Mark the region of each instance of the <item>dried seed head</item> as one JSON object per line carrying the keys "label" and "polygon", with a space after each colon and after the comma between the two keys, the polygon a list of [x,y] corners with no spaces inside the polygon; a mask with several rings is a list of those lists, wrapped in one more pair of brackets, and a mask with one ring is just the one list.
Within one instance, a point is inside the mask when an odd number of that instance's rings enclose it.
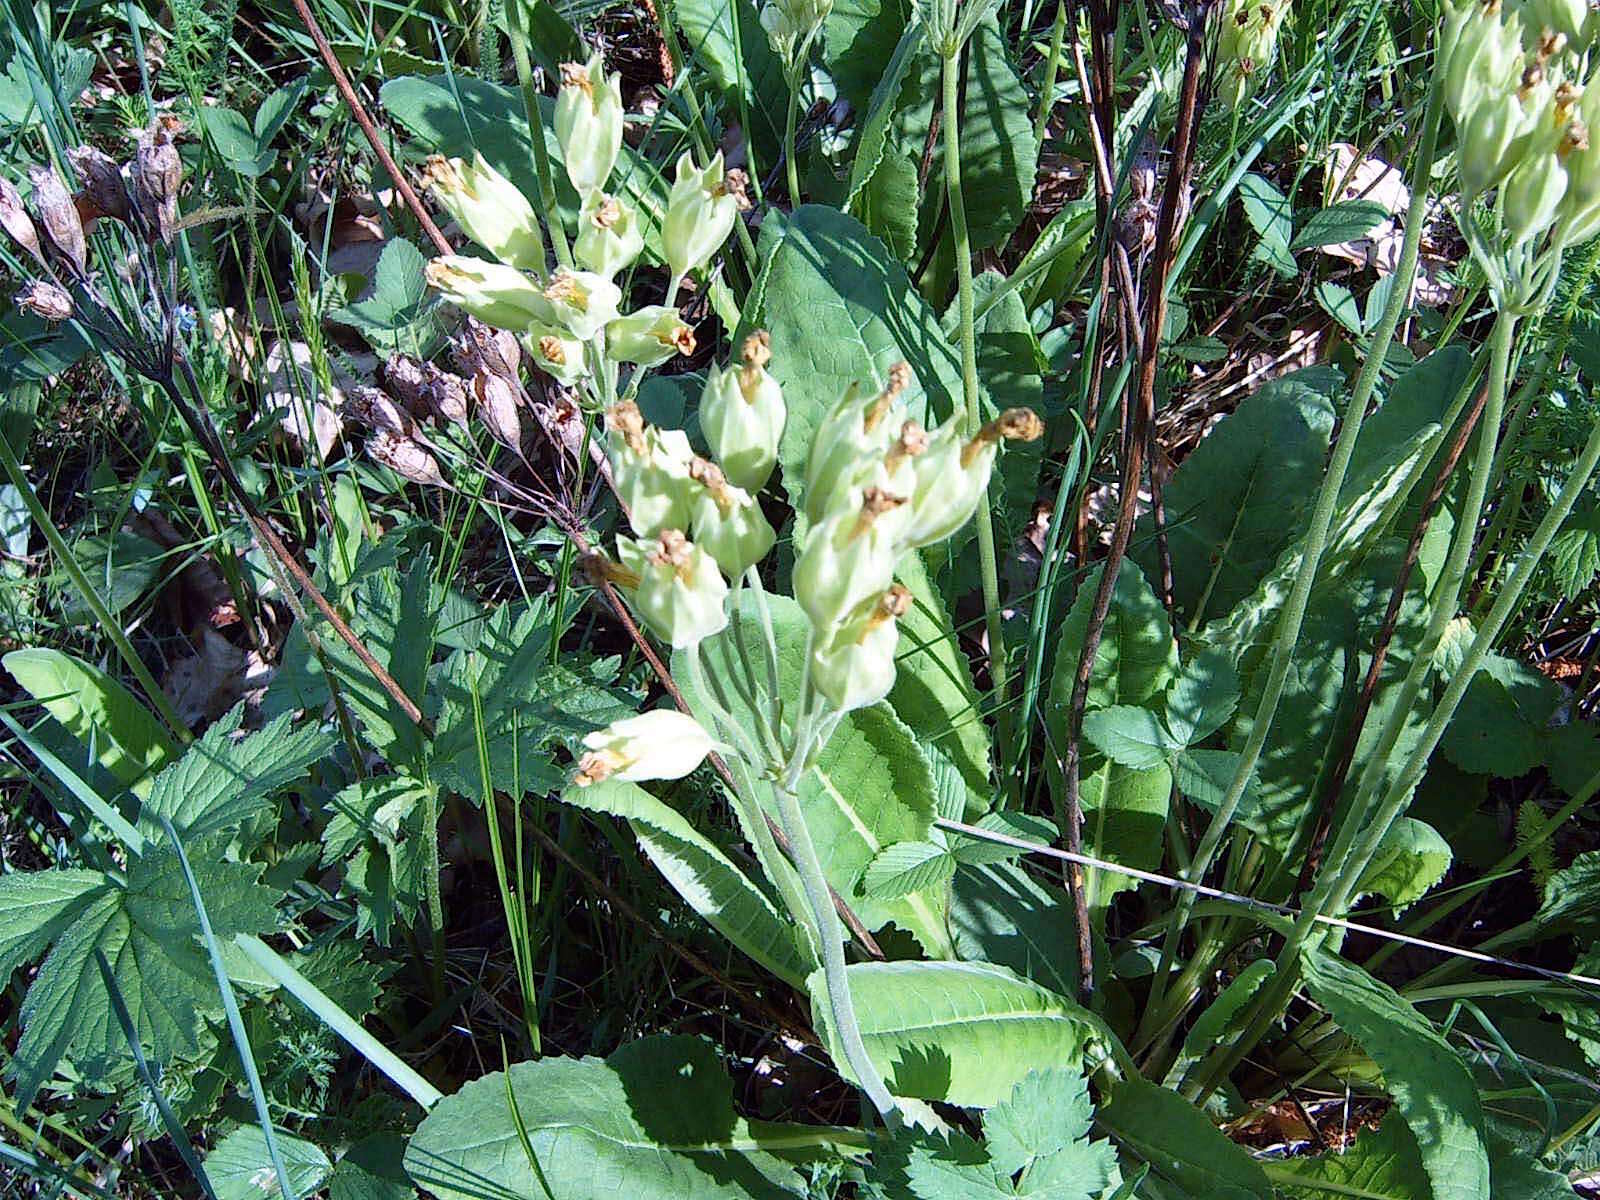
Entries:
{"label": "dried seed head", "polygon": [[128,219],[130,204],[126,185],[118,164],[108,156],[94,147],[81,146],[68,151],[67,156],[84,185],[79,201],[86,201],[91,211],[87,219],[105,217],[123,221]]}
{"label": "dried seed head", "polygon": [[574,275],[564,270],[558,270],[550,279],[544,290],[544,296],[549,300],[568,304],[578,309],[586,309],[589,301],[589,293]]}
{"label": "dried seed head", "polygon": [[467,381],[454,374],[429,366],[425,395],[429,406],[440,419],[463,426],[467,425],[471,406]]}
{"label": "dried seed head", "polygon": [[714,195],[720,196],[725,195],[733,197],[739,212],[747,211],[753,206],[748,194],[748,177],[742,169],[733,168],[726,171],[721,187],[714,190]]}
{"label": "dried seed head", "polygon": [[852,536],[858,536],[866,532],[879,517],[898,508],[907,503],[907,498],[895,496],[880,488],[868,487],[863,491],[862,507]]}
{"label": "dried seed head", "polygon": [[42,250],[36,227],[24,206],[17,188],[9,179],[0,176],[0,226],[14,243],[27,252],[40,264],[44,265]]}
{"label": "dried seed head", "polygon": [[1590,145],[1590,136],[1586,125],[1580,120],[1573,120],[1568,127],[1564,135],[1562,142],[1558,148],[1558,153],[1563,160],[1569,153],[1588,150]]}
{"label": "dried seed head", "polygon": [[489,326],[477,318],[468,316],[464,333],[457,340],[453,348],[453,357],[457,366],[466,373],[471,374],[481,370],[489,371],[515,383],[518,377],[521,353],[515,334]]}
{"label": "dried seed head", "polygon": [[477,411],[485,426],[495,439],[520,454],[522,438],[522,430],[516,397],[511,385],[499,375],[482,370],[472,379],[472,390],[477,402]]}
{"label": "dried seed head", "polygon": [[865,432],[871,433],[888,414],[895,402],[911,381],[911,371],[908,364],[902,361],[897,363],[890,368],[886,385],[877,397],[865,416],[864,423]]}
{"label": "dried seed head", "polygon": [[346,390],[343,408],[346,417],[355,423],[377,432],[386,432],[402,438],[413,438],[416,434],[416,425],[411,416],[385,392],[369,386],[358,385]]}
{"label": "dried seed head", "polygon": [[373,460],[392,469],[409,481],[430,486],[446,486],[436,460],[416,442],[385,432],[379,432],[367,441],[366,450]]}
{"label": "dried seed head", "polygon": [[985,446],[1003,440],[1034,441],[1043,435],[1045,428],[1042,419],[1031,409],[1019,407],[1005,410],[998,418],[985,424],[972,439],[962,449],[960,460],[963,468],[969,467],[980,450]]}
{"label": "dried seed head", "polygon": [[912,607],[912,594],[904,585],[895,584],[881,595],[872,613],[867,619],[867,632],[880,627],[888,621],[904,616]]}
{"label": "dried seed head", "polygon": [[1541,32],[1537,46],[1536,55],[1538,63],[1542,65],[1563,52],[1567,44],[1566,35],[1546,27]]}
{"label": "dried seed head", "polygon": [[594,209],[590,219],[598,229],[609,230],[623,218],[623,211],[621,206],[614,196],[608,196]]}
{"label": "dried seed head", "polygon": [[899,435],[886,456],[886,467],[892,473],[905,459],[917,457],[927,450],[929,442],[929,435],[916,420],[908,420],[904,424]]}
{"label": "dried seed head", "polygon": [[565,347],[562,341],[559,337],[547,334],[540,337],[538,345],[541,357],[549,364],[560,367],[567,365],[567,357]]}
{"label": "dried seed head", "polygon": [[33,188],[33,206],[49,245],[81,275],[86,271],[87,246],[80,215],[73,199],[54,170],[47,166],[33,166],[28,169]]}
{"label": "dried seed head", "polygon": [[131,192],[134,208],[145,224],[148,233],[165,243],[171,242],[177,220],[177,200],[182,181],[182,165],[174,140],[183,125],[174,118],[162,117],[141,137],[132,165]]}
{"label": "dried seed head", "polygon": [[58,285],[48,280],[36,280],[27,284],[15,297],[18,307],[24,311],[50,322],[57,322],[69,319],[73,313],[73,303],[70,295]]}
{"label": "dried seed head", "polygon": [[386,359],[383,369],[383,380],[389,392],[407,412],[416,415],[424,414],[430,407],[425,392],[428,382],[428,376],[422,363],[411,355],[395,354]]}

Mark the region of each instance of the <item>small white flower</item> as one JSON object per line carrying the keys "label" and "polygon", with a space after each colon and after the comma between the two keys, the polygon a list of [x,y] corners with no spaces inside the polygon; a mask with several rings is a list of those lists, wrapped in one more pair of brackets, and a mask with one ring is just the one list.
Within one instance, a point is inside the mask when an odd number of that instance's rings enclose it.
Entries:
{"label": "small white flower", "polygon": [[588,751],[580,757],[574,783],[584,787],[607,778],[633,782],[682,778],[696,769],[717,745],[703,727],[691,717],[675,710],[659,709],[613,722],[609,727],[587,734],[582,742]]}

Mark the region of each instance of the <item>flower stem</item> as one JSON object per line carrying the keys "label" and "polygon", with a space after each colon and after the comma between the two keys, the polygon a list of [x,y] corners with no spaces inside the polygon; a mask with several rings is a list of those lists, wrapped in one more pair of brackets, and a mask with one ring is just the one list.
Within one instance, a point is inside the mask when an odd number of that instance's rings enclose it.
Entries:
{"label": "flower stem", "polygon": [[[959,93],[961,46],[953,37],[944,49],[942,77],[945,172],[951,228],[957,272],[963,395],[968,435],[975,435],[982,423],[975,346],[975,305],[971,243],[962,187],[959,121]],[[992,513],[987,491],[980,498],[976,518],[980,573],[985,612],[992,705],[996,720],[995,742],[997,762],[1008,762],[1009,723],[1006,655]]]}

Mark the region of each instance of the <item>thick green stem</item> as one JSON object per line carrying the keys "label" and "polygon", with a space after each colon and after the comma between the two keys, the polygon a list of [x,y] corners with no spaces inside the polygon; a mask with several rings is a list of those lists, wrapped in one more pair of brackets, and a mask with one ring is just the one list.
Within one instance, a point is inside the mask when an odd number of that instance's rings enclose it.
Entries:
{"label": "thick green stem", "polygon": [[[942,80],[945,169],[951,229],[957,272],[963,395],[969,436],[976,433],[982,423],[975,343],[975,300],[970,236],[962,188],[959,91],[961,47],[957,44],[944,47]],[[993,520],[987,492],[980,499],[976,516],[980,573],[985,612],[992,705],[996,720],[996,761],[1008,762],[1008,682]]]}
{"label": "thick green stem", "polygon": [[796,143],[796,127],[800,76],[798,71],[791,71],[788,80],[788,92],[786,103],[784,141],[784,154],[788,192],[791,210],[798,208],[800,204],[800,190],[798,178]]}
{"label": "thick green stem", "polygon": [[[1408,304],[1424,225],[1442,101],[1438,87],[1431,90],[1419,149],[1411,171],[1411,196],[1394,283],[1343,415],[1341,430],[1318,494],[1304,544],[1302,564],[1277,627],[1268,675],[1234,776],[1195,853],[1186,877],[1194,882],[1203,879],[1212,864],[1251,779],[1276,716],[1344,482],[1364,420],[1365,413],[1401,316]],[[1194,893],[1185,892],[1177,900],[1164,944],[1151,1003],[1156,1007],[1194,904]]]}
{"label": "thick green stem", "polygon": [[865,1046],[850,993],[843,950],[843,931],[831,899],[822,867],[799,804],[792,771],[775,789],[784,832],[789,839],[818,938],[833,1031],[844,1054],[847,1066],[884,1120],[892,1126],[898,1119],[898,1106]]}

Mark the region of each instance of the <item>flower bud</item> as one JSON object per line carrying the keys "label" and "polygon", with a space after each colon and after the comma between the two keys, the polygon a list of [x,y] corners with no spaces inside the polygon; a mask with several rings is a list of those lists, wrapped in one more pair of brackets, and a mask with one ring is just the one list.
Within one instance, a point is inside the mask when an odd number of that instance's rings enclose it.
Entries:
{"label": "flower bud", "polygon": [[501,328],[519,330],[549,320],[552,306],[535,280],[513,267],[461,255],[443,255],[428,261],[425,270],[426,281],[449,301],[488,324]]}
{"label": "flower bud", "polygon": [[1522,5],[1529,27],[1536,30],[1549,30],[1575,42],[1582,39],[1591,10],[1587,0],[1522,0]]}
{"label": "flower bud", "polygon": [[59,322],[72,318],[74,307],[70,294],[54,282],[47,280],[34,280],[25,285],[16,295],[15,300],[20,309],[49,322]]}
{"label": "flower bud", "polygon": [[578,341],[591,341],[610,323],[617,318],[621,294],[617,286],[600,275],[585,271],[558,270],[551,276],[542,293],[544,301],[542,321],[566,328]]}
{"label": "flower bud", "polygon": [[174,140],[182,126],[174,117],[162,116],[140,138],[131,171],[131,196],[134,208],[144,224],[147,234],[165,243],[170,242],[176,227],[178,195],[182,180],[182,164]]}
{"label": "flower bud", "polygon": [[836,508],[812,529],[793,569],[793,593],[820,636],[826,637],[859,604],[890,587],[897,555],[897,533],[906,500],[871,487],[864,492],[858,509]]}
{"label": "flower bud", "polygon": [[82,197],[86,200],[94,218],[105,217],[126,221],[129,215],[130,203],[127,188],[118,164],[104,153],[90,146],[81,146],[67,150],[67,157],[83,183]]}
{"label": "flower bud", "polygon": [[435,155],[428,158],[422,179],[468,237],[507,265],[540,272],[545,267],[545,249],[542,231],[531,204],[519,189],[492,167],[476,151],[470,164],[461,159]]}
{"label": "flower bud", "polygon": [[34,258],[41,266],[45,265],[40,241],[37,230],[23,203],[17,188],[8,178],[0,177],[0,226],[14,243]]}
{"label": "flower bud", "polygon": [[771,51],[786,67],[792,65],[800,42],[806,32],[795,21],[788,6],[770,0],[761,9],[759,16],[760,23],[766,34]]}
{"label": "flower bud", "polygon": [[987,487],[1000,439],[1034,441],[1043,434],[1043,422],[1031,409],[1013,407],[985,425],[969,441],[960,431],[961,415],[954,416],[931,435],[926,453],[916,458],[913,468],[916,483],[902,535],[905,546],[916,547],[930,545],[950,537],[971,517]]}
{"label": "flower bud", "polygon": [[476,402],[476,410],[492,437],[517,453],[521,454],[522,430],[517,399],[511,384],[502,377],[490,372],[483,371],[476,374],[471,381],[471,389]]}
{"label": "flower bud", "polygon": [[736,579],[752,566],[764,559],[775,543],[776,536],[760,507],[746,491],[730,484],[717,466],[699,458],[693,458],[689,470],[690,479],[699,485],[693,497],[691,525],[695,543],[706,550],[729,579]]}
{"label": "flower bud", "polygon": [[751,492],[761,491],[776,464],[779,445],[786,420],[786,407],[780,387],[764,367],[770,359],[770,339],[766,331],[758,331],[746,339],[741,352],[743,367],[723,369],[713,365],[708,375],[699,408],[700,427],[729,481]]}
{"label": "flower bud", "polygon": [[1563,235],[1569,245],[1581,244],[1600,231],[1600,147],[1591,143],[1596,135],[1590,131],[1600,130],[1600,84],[1586,90],[1577,104],[1578,116],[1574,118],[1564,143],[1569,186],[1563,202]]}
{"label": "flower bud", "polygon": [[535,326],[530,330],[531,360],[534,366],[564,385],[571,386],[590,373],[585,350],[585,344],[570,336],[566,330],[543,326]]}
{"label": "flower bud", "polygon": [[658,709],[614,722],[604,729],[589,733],[582,739],[587,752],[580,757],[573,782],[582,788],[609,778],[632,782],[679,779],[693,772],[717,746],[709,734],[690,716],[672,709]]}
{"label": "flower bud", "polygon": [[561,65],[561,84],[555,103],[554,126],[568,176],[580,196],[603,187],[617,160],[623,136],[624,112],[618,75],[605,73],[600,54],[595,54],[586,64],[568,63]]}
{"label": "flower bud", "polygon": [[681,320],[676,307],[648,306],[611,322],[606,328],[606,354],[612,361],[633,363],[643,367],[654,367],[679,354],[687,356],[694,352],[696,344],[693,330]]}
{"label": "flower bud", "polygon": [[580,220],[580,231],[572,248],[578,264],[608,280],[632,264],[642,251],[644,239],[636,211],[616,198],[599,191],[589,193]]}
{"label": "flower bud", "polygon": [[429,486],[443,486],[445,482],[436,461],[425,449],[415,442],[385,431],[380,431],[366,442],[366,449],[370,457],[381,465],[388,467],[409,481]]}
{"label": "flower bud", "polygon": [[676,649],[685,649],[722,630],[728,622],[724,604],[729,590],[713,558],[702,548],[691,543],[680,530],[668,528],[653,539],[618,538],[619,558],[624,569],[639,577],[633,589],[634,605],[647,628]]}
{"label": "flower bud", "polygon": [[897,584],[877,596],[870,597],[849,616],[835,634],[812,652],[812,680],[818,691],[841,713],[876,703],[890,693],[896,674],[897,618],[909,611],[912,599],[909,589]]}
{"label": "flower bud", "polygon": [[851,493],[874,483],[877,470],[903,423],[895,414],[901,397],[913,378],[909,366],[903,362],[891,367],[885,389],[869,401],[862,401],[853,384],[824,417],[817,430],[808,459],[805,492],[805,510],[810,521],[820,521],[833,503],[852,508],[859,502]]}
{"label": "flower bud", "polygon": [[666,529],[685,529],[691,525],[693,492],[688,470],[693,454],[685,434],[677,430],[662,430],[647,426],[636,404],[626,400],[607,409],[608,453],[616,495],[629,512],[630,523],[636,535],[650,539]]}
{"label": "flower bud", "polygon": [[676,275],[685,275],[705,265],[727,239],[741,210],[750,206],[743,192],[743,172],[725,170],[720,150],[704,170],[696,169],[689,151],[678,159],[663,229],[663,241],[669,266]]}
{"label": "flower bud", "polygon": [[29,175],[33,186],[32,203],[47,241],[54,251],[69,262],[80,275],[86,271],[87,243],[77,206],[53,168],[46,166],[29,167]]}
{"label": "flower bud", "polygon": [[1567,173],[1556,151],[1528,153],[1509,174],[1501,188],[1500,201],[1505,231],[1510,235],[1513,245],[1520,245],[1541,235],[1551,224],[1558,212],[1567,187]]}
{"label": "flower bud", "polygon": [[1514,93],[1506,91],[1485,95],[1458,124],[1457,168],[1464,195],[1473,197],[1496,185],[1517,162],[1530,130],[1530,116]]}

